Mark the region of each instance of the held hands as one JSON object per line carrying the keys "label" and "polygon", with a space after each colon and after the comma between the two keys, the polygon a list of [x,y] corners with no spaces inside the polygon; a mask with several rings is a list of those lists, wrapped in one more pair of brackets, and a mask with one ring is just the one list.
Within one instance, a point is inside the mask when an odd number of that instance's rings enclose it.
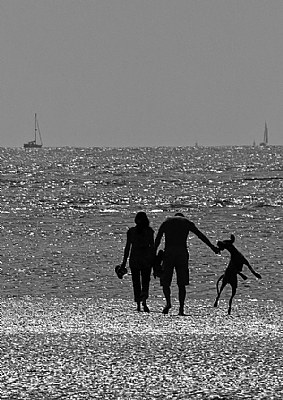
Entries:
{"label": "held hands", "polygon": [[221,250],[217,247],[213,245],[212,246],[211,248],[212,250],[215,254],[220,254]]}

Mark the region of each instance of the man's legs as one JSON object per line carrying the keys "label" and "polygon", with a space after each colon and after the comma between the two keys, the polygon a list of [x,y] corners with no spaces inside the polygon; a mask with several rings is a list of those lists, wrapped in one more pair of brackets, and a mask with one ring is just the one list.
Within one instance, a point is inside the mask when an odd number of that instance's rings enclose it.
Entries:
{"label": "man's legs", "polygon": [[179,291],[179,315],[184,315],[184,307],[186,295],[186,287],[189,283],[189,271],[188,266],[189,256],[188,252],[186,248],[178,248],[170,248],[169,250],[165,250],[164,259],[163,261],[164,271],[161,277],[161,284],[163,287],[163,292],[166,299],[166,305],[163,311],[164,314],[168,314],[169,310],[171,307],[171,300],[170,296],[171,294],[170,287],[172,281],[174,266],[176,270],[177,279],[177,283]]}
{"label": "man's legs", "polygon": [[171,305],[171,291],[170,286],[172,281],[173,271],[173,267],[171,267],[167,266],[164,270],[163,273],[160,278],[160,282],[163,289],[163,292],[166,300],[166,304],[162,312],[164,314],[168,314],[169,311],[172,306]]}
{"label": "man's legs", "polygon": [[170,288],[173,276],[174,267],[172,266],[174,265],[171,259],[170,258],[170,252],[169,254],[165,251],[163,262],[163,271],[160,278],[160,283],[163,289],[163,292],[166,300],[166,304],[162,312],[164,314],[168,314],[169,311],[172,306],[171,305],[171,290]]}
{"label": "man's legs", "polygon": [[171,291],[170,286],[164,285],[163,286],[163,291],[166,301],[166,305],[163,310],[163,314],[168,314],[169,310],[172,306],[171,305]]}
{"label": "man's legs", "polygon": [[186,294],[186,286],[189,285],[189,277],[188,260],[188,256],[187,254],[183,254],[183,256],[178,260],[179,262],[176,268],[177,279],[177,283],[179,292],[179,315],[183,316],[184,314],[184,309]]}
{"label": "man's legs", "polygon": [[184,315],[184,307],[186,295],[186,286],[184,285],[178,285],[179,291],[179,315]]}

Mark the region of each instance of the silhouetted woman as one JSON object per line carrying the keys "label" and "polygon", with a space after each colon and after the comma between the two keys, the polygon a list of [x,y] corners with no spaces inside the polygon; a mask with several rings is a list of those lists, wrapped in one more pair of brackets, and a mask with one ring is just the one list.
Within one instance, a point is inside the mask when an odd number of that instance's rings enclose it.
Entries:
{"label": "silhouetted woman", "polygon": [[149,292],[149,285],[152,266],[154,258],[154,231],[150,226],[148,218],[145,212],[138,212],[135,217],[136,226],[130,228],[127,232],[127,240],[124,252],[123,262],[122,262],[121,266],[125,267],[129,256],[129,266],[131,270],[134,294],[134,300],[137,304],[137,311],[140,311],[140,304],[142,303],[145,312],[150,312],[146,303]]}

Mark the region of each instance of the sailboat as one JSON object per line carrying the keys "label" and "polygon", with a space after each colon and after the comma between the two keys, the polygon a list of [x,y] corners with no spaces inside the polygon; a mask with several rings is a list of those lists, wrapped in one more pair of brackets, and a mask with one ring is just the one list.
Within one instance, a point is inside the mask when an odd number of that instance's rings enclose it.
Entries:
{"label": "sailboat", "polygon": [[[35,114],[35,125],[34,136],[34,140],[30,141],[29,142],[24,144],[24,148],[40,148],[44,145],[43,144],[40,131],[38,122],[37,118],[37,114]],[[37,141],[37,136],[39,136],[40,142],[39,144]]]}
{"label": "sailboat", "polygon": [[263,142],[260,143],[260,146],[264,147],[268,145],[268,132],[267,123],[265,122],[264,137]]}

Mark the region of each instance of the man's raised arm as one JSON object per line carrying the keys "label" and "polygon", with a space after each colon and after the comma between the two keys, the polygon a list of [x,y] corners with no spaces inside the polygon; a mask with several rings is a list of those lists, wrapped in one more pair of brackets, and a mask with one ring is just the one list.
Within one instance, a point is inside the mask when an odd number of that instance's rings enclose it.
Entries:
{"label": "man's raised arm", "polygon": [[206,236],[192,223],[192,225],[190,229],[191,231],[192,232],[201,240],[209,247],[210,247],[212,251],[216,254],[219,254],[220,251],[218,247],[214,246]]}

